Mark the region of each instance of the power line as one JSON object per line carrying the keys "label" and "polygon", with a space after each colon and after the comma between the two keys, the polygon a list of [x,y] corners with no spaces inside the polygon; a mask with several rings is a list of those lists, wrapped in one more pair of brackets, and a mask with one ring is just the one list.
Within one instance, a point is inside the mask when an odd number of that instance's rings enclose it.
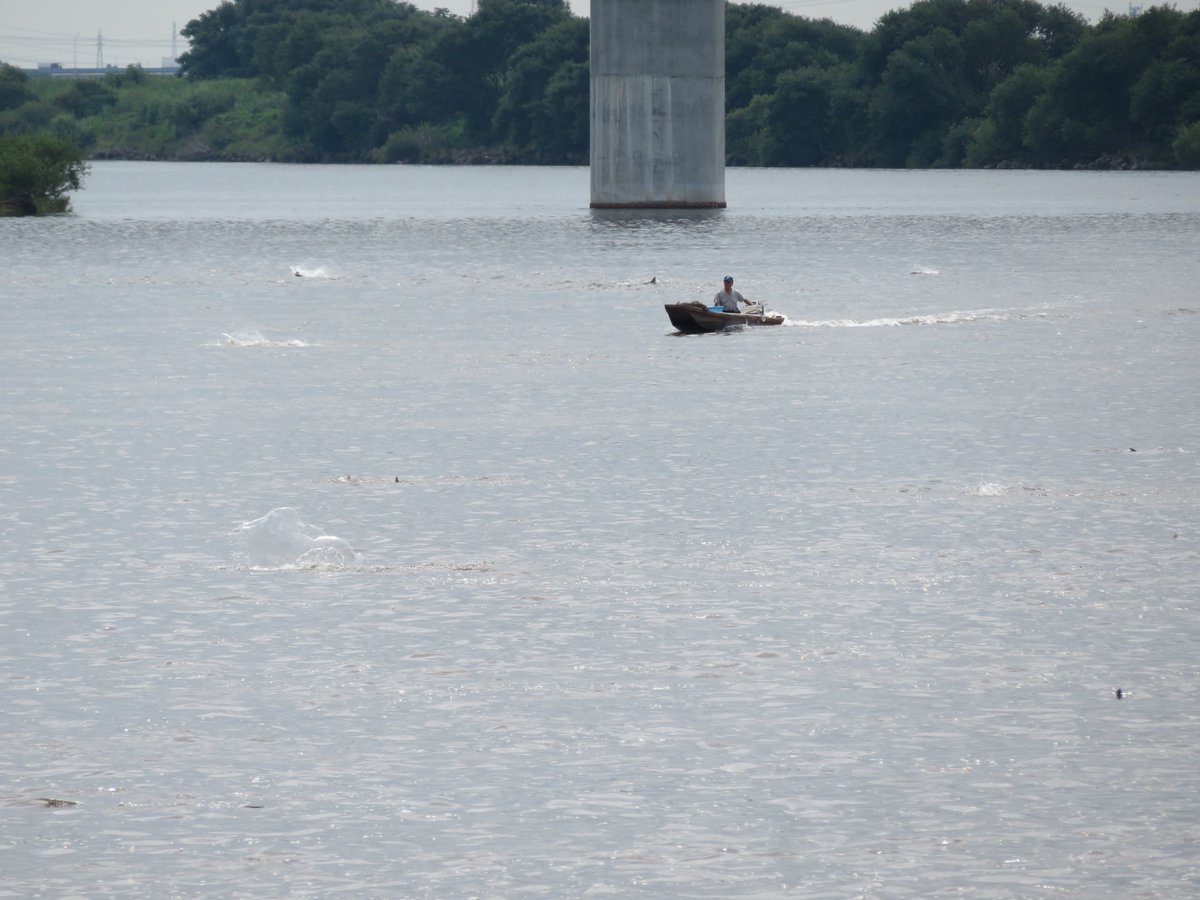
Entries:
{"label": "power line", "polygon": [[51,32],[34,29],[30,29],[17,26],[10,26],[15,30],[29,33],[30,34],[47,35],[57,37],[69,37],[69,35],[64,35],[60,32]]}
{"label": "power line", "polygon": [[[75,34],[68,34],[48,32],[30,32],[31,36],[0,33],[0,41],[7,43],[40,43],[46,45],[51,45],[71,42]],[[164,45],[172,43],[172,39],[156,38],[105,38],[104,43],[133,46],[155,44]]]}
{"label": "power line", "polygon": [[[7,25],[0,33],[0,61],[31,65],[37,62],[71,60],[72,65],[77,65],[79,45],[92,46],[93,39],[84,39],[80,32],[70,33],[45,31]],[[140,58],[166,57],[168,49],[172,58],[177,58],[177,36],[172,22],[171,37],[150,38],[108,37],[98,31],[95,39],[96,59],[100,68],[107,52],[109,61],[124,64]]]}

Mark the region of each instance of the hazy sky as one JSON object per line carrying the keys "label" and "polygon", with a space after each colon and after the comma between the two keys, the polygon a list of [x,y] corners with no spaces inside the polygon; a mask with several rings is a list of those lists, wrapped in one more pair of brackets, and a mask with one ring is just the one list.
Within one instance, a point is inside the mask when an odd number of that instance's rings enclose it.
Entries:
{"label": "hazy sky", "polygon": [[[104,64],[122,67],[135,63],[155,67],[172,52],[172,33],[200,14],[219,5],[220,0],[0,0],[0,60],[23,67],[33,67],[39,63],[58,62],[67,65],[93,66],[97,60],[97,33],[102,36],[101,49]],[[869,30],[880,15],[892,9],[910,6],[912,0],[782,0],[767,3],[810,18],[825,18]],[[1066,5],[1094,22],[1108,9],[1125,14],[1130,0],[1066,0]],[[442,7],[462,16],[470,12],[472,0],[417,0],[416,5],[427,10]],[[590,0],[572,0],[572,7],[578,15],[589,15]],[[1185,12],[1198,8],[1200,0],[1179,0],[1174,7]],[[176,48],[180,54],[186,49],[186,43],[178,37]],[[1046,5],[1053,5],[1054,0],[1041,0]],[[1144,6],[1154,5],[1148,0],[1141,0]]]}

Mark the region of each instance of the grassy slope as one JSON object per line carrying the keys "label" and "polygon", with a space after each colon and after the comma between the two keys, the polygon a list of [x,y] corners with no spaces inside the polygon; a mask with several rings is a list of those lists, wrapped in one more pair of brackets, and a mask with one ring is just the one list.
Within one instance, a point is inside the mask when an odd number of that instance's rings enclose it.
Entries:
{"label": "grassy slope", "polygon": [[193,83],[177,77],[145,76],[137,81],[118,76],[100,82],[107,90],[94,109],[79,109],[80,116],[61,106],[74,82],[63,80],[30,82],[41,104],[40,117],[52,116],[47,123],[52,131],[75,138],[89,159],[122,158],[185,160],[283,160],[295,158],[296,151],[282,134],[283,93],[262,90],[249,80],[224,79]]}

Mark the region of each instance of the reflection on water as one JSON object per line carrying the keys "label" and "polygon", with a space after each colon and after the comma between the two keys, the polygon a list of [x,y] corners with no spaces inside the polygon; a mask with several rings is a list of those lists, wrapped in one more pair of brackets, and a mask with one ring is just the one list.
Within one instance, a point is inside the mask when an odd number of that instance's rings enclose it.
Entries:
{"label": "reflection on water", "polygon": [[665,231],[693,229],[707,230],[713,227],[719,227],[725,220],[725,209],[693,209],[689,210],[673,209],[658,210],[652,209],[590,209],[589,214],[594,225],[602,229],[614,228],[640,230],[650,234],[661,234]]}
{"label": "reflection on water", "polygon": [[[0,676],[4,683],[4,891],[26,894],[555,895],[675,896],[1194,895],[1197,590],[1198,191],[1195,174],[730,172],[728,210],[658,216],[586,209],[586,170],[99,165],[72,218],[0,223],[5,258],[0,390]],[[711,295],[724,272],[788,317],[787,327],[674,339],[662,304]]]}

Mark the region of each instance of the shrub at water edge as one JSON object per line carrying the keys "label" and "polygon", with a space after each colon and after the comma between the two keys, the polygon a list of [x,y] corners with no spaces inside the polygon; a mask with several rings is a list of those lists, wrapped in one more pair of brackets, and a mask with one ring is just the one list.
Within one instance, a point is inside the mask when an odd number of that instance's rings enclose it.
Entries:
{"label": "shrub at water edge", "polygon": [[66,211],[69,207],[68,191],[78,190],[88,169],[77,146],[68,139],[44,133],[17,133],[0,136],[0,215],[39,215]]}

